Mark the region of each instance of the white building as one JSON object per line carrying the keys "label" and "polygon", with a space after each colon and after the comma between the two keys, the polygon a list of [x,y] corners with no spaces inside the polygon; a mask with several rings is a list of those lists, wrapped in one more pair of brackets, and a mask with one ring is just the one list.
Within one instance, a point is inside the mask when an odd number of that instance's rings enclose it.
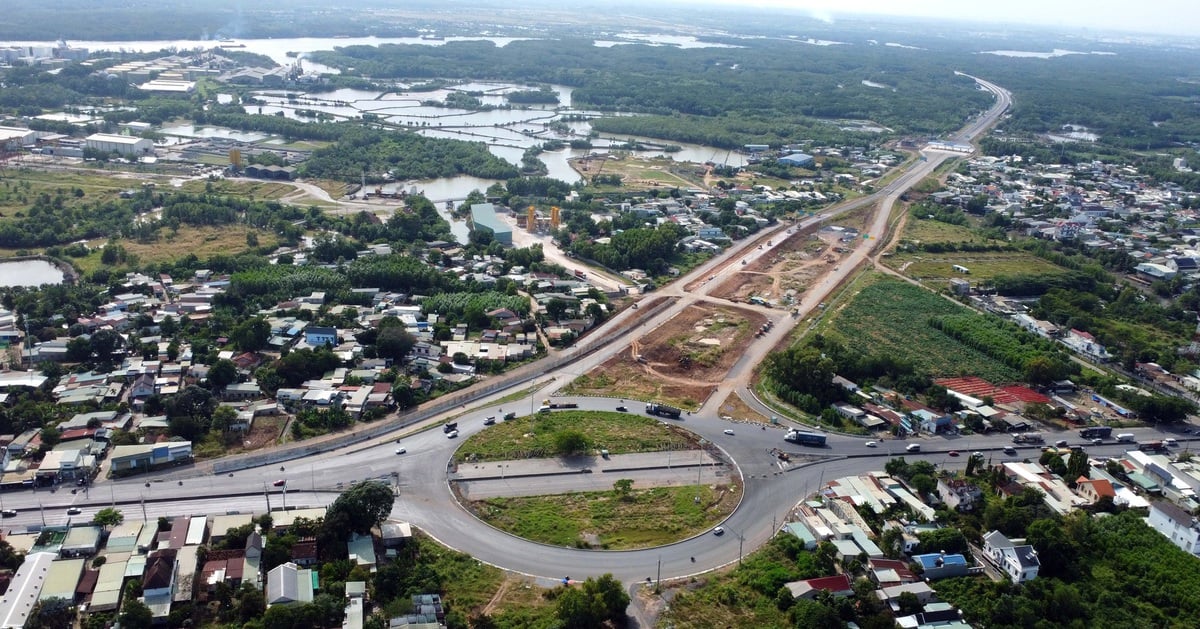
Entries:
{"label": "white building", "polygon": [[997,530],[983,535],[984,545],[983,550],[986,559],[1005,574],[1015,583],[1022,583],[1032,580],[1037,577],[1040,566],[1040,561],[1034,548],[1030,545],[1016,545]]}
{"label": "white building", "polygon": [[1200,523],[1187,511],[1168,501],[1160,500],[1151,503],[1147,520],[1148,525],[1170,540],[1173,544],[1189,553],[1196,555],[1200,554]]}
{"label": "white building", "polygon": [[270,571],[267,576],[267,594],[266,599],[268,606],[279,604],[298,603],[310,603],[313,599],[313,571],[301,568],[294,563],[288,562],[278,566]]}
{"label": "white building", "polygon": [[147,139],[130,136],[99,133],[86,137],[86,149],[107,153],[117,153],[127,157],[134,157],[153,154],[153,142]]}
{"label": "white building", "polygon": [[0,628],[17,628],[24,627],[32,610],[42,591],[50,567],[56,556],[54,553],[38,552],[26,556],[24,561],[14,574],[3,599],[0,599]]}

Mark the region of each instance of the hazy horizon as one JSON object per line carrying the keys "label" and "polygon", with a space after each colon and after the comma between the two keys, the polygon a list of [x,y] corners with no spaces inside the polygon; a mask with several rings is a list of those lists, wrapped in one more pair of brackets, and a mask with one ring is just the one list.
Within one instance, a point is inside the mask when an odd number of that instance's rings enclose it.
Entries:
{"label": "hazy horizon", "polygon": [[840,19],[850,17],[857,19],[874,15],[1004,24],[1021,24],[1053,27],[1069,32],[1084,29],[1150,33],[1195,37],[1200,19],[1200,4],[1190,0],[1146,0],[1138,4],[1136,10],[1130,10],[1130,3],[1111,0],[1056,0],[1052,2],[1029,0],[1011,0],[1001,3],[971,3],[958,0],[910,0],[905,2],[890,0],[739,0],[693,0],[711,6],[734,6],[794,10],[828,23],[835,23]]}

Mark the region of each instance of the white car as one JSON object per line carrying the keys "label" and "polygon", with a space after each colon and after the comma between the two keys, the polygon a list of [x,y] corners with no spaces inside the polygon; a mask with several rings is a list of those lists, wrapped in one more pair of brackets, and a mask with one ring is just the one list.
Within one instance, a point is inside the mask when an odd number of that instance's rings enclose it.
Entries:
{"label": "white car", "polygon": [[725,531],[724,531],[723,527],[719,526],[713,529],[713,534],[716,536],[721,536],[723,535]]}
{"label": "white car", "polygon": [[726,429],[723,431],[725,435],[729,435],[731,436],[735,434],[733,430],[731,429]]}
{"label": "white car", "polygon": [[395,450],[395,454],[400,455],[405,454],[407,451],[405,447],[400,447]]}
{"label": "white car", "polygon": [[868,441],[863,444],[867,447],[873,448],[877,447],[877,442],[875,441]]}
{"label": "white car", "polygon": [[456,429],[451,431],[447,433],[447,438],[450,439],[454,439],[458,437],[459,433]]}

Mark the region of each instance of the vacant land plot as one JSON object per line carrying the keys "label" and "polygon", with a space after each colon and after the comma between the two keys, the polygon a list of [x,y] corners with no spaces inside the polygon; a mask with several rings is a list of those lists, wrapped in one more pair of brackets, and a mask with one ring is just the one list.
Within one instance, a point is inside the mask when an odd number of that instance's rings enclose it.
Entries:
{"label": "vacant land plot", "polygon": [[15,170],[10,169],[4,171],[0,187],[0,216],[9,217],[29,209],[42,194],[52,200],[59,197],[64,207],[74,207],[118,199],[121,191],[139,187],[139,183],[124,179],[118,179],[107,173],[94,175],[85,173],[55,171],[51,172],[19,169]]}
{"label": "vacant land plot", "polygon": [[[693,174],[682,168],[678,162],[664,158],[646,158],[611,154],[600,158],[583,158],[571,161],[573,168],[589,181],[594,175],[617,175],[622,179],[621,190],[640,190],[660,188],[688,188],[701,186],[703,182],[703,171],[697,171]],[[605,185],[597,188],[604,189]]]}
{"label": "vacant land plot", "polygon": [[471,507],[479,517],[493,526],[527,539],[560,546],[618,550],[652,547],[680,540],[703,532],[732,513],[738,502],[741,489],[736,485],[705,485],[634,490],[624,493],[611,491],[515,498],[498,498],[472,503]]}
{"label": "vacant land plot", "polygon": [[714,289],[712,296],[738,301],[748,301],[752,298],[758,298],[774,304],[787,304],[797,299],[807,288],[813,280],[841,259],[842,254],[836,251],[837,245],[820,240],[810,229],[792,234],[765,254],[753,259],[747,255],[747,262],[740,270]]}
{"label": "vacant land plot", "polygon": [[956,225],[935,220],[919,219],[911,216],[903,232],[902,239],[909,242],[924,244],[943,243],[959,243],[977,241],[982,241],[979,235],[968,226]]}
{"label": "vacant land plot", "polygon": [[934,376],[975,375],[994,382],[1003,383],[1016,381],[1021,376],[1016,371],[980,352],[964,345],[930,326],[928,322],[931,317],[970,312],[962,306],[920,287],[871,272],[848,288],[846,300],[835,304],[819,327],[824,334],[842,341],[847,348],[866,354],[886,354],[911,362],[919,372]]}
{"label": "vacant land plot", "polygon": [[629,352],[623,352],[575,381],[565,390],[569,393],[623,397],[645,400],[654,399],[695,409],[724,378],[766,320],[764,316],[751,310],[708,302],[700,302],[690,306],[668,322],[633,341]]}
{"label": "vacant land plot", "polygon": [[[139,263],[151,263],[172,262],[193,253],[201,259],[219,254],[235,255],[248,249],[247,235],[253,233],[263,245],[269,245],[275,237],[271,234],[242,224],[204,227],[183,226],[176,232],[163,228],[159,240],[151,242],[141,242],[134,240],[122,240],[118,242],[128,252],[136,257]],[[88,256],[72,260],[87,274],[102,266],[101,259],[102,247],[107,240],[99,239],[88,243],[93,250]]]}
{"label": "vacant land plot", "polygon": [[[1027,275],[1045,276],[1065,274],[1068,270],[1028,253],[1019,251],[997,251],[993,252],[963,252],[898,254],[890,259],[889,265],[894,266],[906,275],[935,286],[948,285],[950,278],[964,277],[974,282],[984,282],[998,276]],[[969,269],[969,274],[965,275],[954,269],[955,264]]]}
{"label": "vacant land plot", "polygon": [[646,367],[637,363],[631,358],[629,352],[622,352],[586,374],[579,377],[562,390],[565,395],[590,395],[610,397],[622,397],[636,400],[649,401],[654,400],[686,409],[697,410],[718,385],[666,381],[648,376]]}
{"label": "vacant land plot", "polygon": [[719,407],[718,414],[721,416],[729,417],[735,420],[752,422],[757,423],[768,423],[769,419],[751,408],[738,396],[736,392],[731,392]]}
{"label": "vacant land plot", "polygon": [[185,182],[181,187],[183,191],[193,193],[209,192],[219,194],[248,197],[258,199],[278,199],[296,191],[294,186],[284,183],[277,182],[219,179],[211,181],[198,179]]}
{"label": "vacant land plot", "polygon": [[646,416],[633,414],[592,411],[557,411],[550,413],[542,413],[499,423],[467,439],[456,453],[454,460],[478,462],[555,456],[555,434],[567,430],[580,432],[597,448],[607,449],[611,454],[657,451],[685,448],[696,443],[697,438],[693,433]]}

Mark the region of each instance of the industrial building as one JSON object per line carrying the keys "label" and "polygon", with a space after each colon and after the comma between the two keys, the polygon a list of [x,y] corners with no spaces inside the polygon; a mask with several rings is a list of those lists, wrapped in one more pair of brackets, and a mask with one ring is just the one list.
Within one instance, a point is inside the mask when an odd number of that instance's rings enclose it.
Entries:
{"label": "industrial building", "polygon": [[18,150],[25,146],[33,143],[36,137],[36,132],[30,129],[25,128],[0,126],[0,150]]}
{"label": "industrial building", "polygon": [[814,156],[803,153],[793,153],[779,158],[778,162],[785,165],[805,168],[813,166],[815,162]]}
{"label": "industrial building", "polygon": [[492,235],[494,240],[506,246],[512,246],[512,235],[511,228],[498,217],[494,205],[490,203],[472,204],[471,211],[473,229],[478,230],[483,229],[489,231]]}
{"label": "industrial building", "polygon": [[153,154],[153,142],[148,139],[120,135],[97,133],[86,138],[86,148],[104,153],[117,153],[127,157],[135,157]]}

